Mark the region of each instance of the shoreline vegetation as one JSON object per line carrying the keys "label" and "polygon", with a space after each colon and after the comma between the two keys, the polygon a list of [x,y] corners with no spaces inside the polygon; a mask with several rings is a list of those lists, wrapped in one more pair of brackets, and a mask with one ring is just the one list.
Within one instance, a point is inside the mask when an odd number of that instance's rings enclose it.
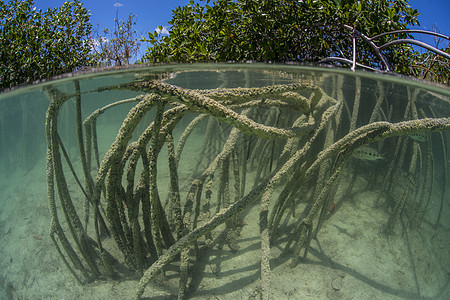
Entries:
{"label": "shoreline vegetation", "polygon": [[[261,62],[273,62],[324,63],[345,67],[387,71],[419,78],[446,85],[450,85],[450,45],[443,47],[426,45],[414,39],[414,34],[432,34],[440,41],[450,41],[449,37],[443,34],[415,30],[414,26],[419,25],[417,18],[420,13],[411,7],[406,0],[362,1],[339,0],[301,1],[212,1],[206,0],[195,2],[174,9],[169,34],[163,37],[161,29],[148,33],[147,37],[139,39],[134,28],[136,21],[132,12],[126,20],[119,19],[117,7],[114,29],[93,30],[89,12],[80,0],[68,1],[58,8],[50,8],[44,12],[35,9],[33,0],[0,1],[3,37],[1,41],[0,90],[65,73],[102,66],[122,66],[130,63],[141,43],[148,43],[146,53],[135,63],[256,61]],[[418,47],[424,47],[425,51],[417,51]]]}

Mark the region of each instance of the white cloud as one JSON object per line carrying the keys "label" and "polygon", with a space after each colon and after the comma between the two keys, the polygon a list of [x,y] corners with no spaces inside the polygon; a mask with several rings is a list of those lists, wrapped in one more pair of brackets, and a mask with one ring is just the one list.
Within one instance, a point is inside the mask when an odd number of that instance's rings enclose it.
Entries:
{"label": "white cloud", "polygon": [[163,25],[161,30],[160,27],[162,26],[158,27],[154,30],[159,34],[161,34],[168,35],[169,33],[168,29],[165,27]]}
{"label": "white cloud", "polygon": [[97,38],[93,38],[87,41],[83,41],[89,43],[91,47],[92,52],[93,51],[99,48],[101,44],[108,43],[109,41],[109,39],[105,37],[104,37]]}

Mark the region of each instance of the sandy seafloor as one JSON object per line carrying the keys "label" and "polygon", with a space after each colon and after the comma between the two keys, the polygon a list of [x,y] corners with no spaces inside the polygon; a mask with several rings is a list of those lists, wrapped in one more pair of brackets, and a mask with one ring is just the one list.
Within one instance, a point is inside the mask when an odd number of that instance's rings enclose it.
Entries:
{"label": "sandy seafloor", "polygon": [[[335,198],[340,199],[334,212],[328,216],[316,240],[312,241],[307,260],[291,268],[289,256],[280,257],[282,247],[286,241],[286,236],[281,235],[279,241],[271,250],[271,287],[272,299],[450,299],[450,208],[448,200],[443,206],[444,213],[437,231],[433,229],[434,220],[427,215],[420,229],[409,229],[403,232],[400,224],[396,224],[393,234],[385,235],[379,231],[389,218],[386,209],[375,204],[378,194],[375,188],[367,188],[367,180],[359,176],[350,196],[341,199],[343,188],[339,188]],[[48,211],[45,176],[45,161],[44,157],[29,171],[15,170],[10,173],[2,171],[0,183],[0,299],[131,299],[136,291],[138,276],[120,281],[98,281],[80,287],[76,282],[61,260],[48,234],[50,215]],[[258,220],[258,204],[246,212],[239,242],[240,250],[234,253],[226,246],[200,250],[201,261],[191,264],[188,297],[192,299],[259,299],[259,268],[260,246]],[[178,276],[175,262],[169,266],[165,277],[161,275],[146,288],[144,296],[154,299],[175,299],[177,294]],[[433,191],[432,207],[438,207],[440,196],[439,191]],[[352,169],[348,167],[342,178],[340,185],[344,187]]]}

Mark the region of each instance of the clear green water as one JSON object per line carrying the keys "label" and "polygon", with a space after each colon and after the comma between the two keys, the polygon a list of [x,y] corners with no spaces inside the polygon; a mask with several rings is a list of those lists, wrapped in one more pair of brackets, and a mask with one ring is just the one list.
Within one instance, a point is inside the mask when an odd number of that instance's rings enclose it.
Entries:
{"label": "clear green water", "polygon": [[[149,185],[139,190],[139,181],[146,168],[142,158],[138,160],[135,174],[129,172],[130,158],[123,153],[108,169],[122,172],[117,178],[105,172],[106,181],[99,180],[98,166],[107,161],[107,153],[117,136],[122,123],[137,102],[116,105],[99,115],[95,124],[99,159],[97,164],[93,145],[89,149],[84,126],[82,133],[86,156],[91,157],[87,178],[102,188],[98,209],[107,229],[98,223],[101,232],[96,236],[94,205],[86,205],[85,193],[89,194],[77,136],[77,83],[83,121],[98,109],[113,103],[148,93],[156,93],[166,100],[165,111],[183,104],[189,107],[174,123],[172,133],[176,152],[183,132],[202,112],[207,114],[192,130],[179,156],[176,170],[181,212],[185,228],[178,232],[173,181],[169,168],[167,141],[163,135],[161,150],[151,156],[152,138],[144,145],[150,160],[155,156],[156,168],[146,182],[154,183],[174,242],[209,222],[216,213],[255,194],[254,200],[232,218],[190,244],[186,296],[195,299],[257,299],[261,292],[261,261],[260,202],[268,194],[268,213],[270,240],[270,294],[273,299],[449,299],[450,238],[449,131],[423,130],[378,139],[375,143],[364,139],[364,145],[350,144],[321,161],[320,154],[349,134],[374,122],[398,123],[410,120],[429,118],[447,120],[450,115],[450,89],[421,82],[381,75],[304,67],[260,64],[236,65],[206,65],[173,65],[99,72],[47,82],[0,94],[0,299],[128,299],[134,297],[141,275],[171,246],[163,231],[148,230],[142,206],[153,201],[151,193],[138,199],[139,191],[148,191]],[[64,99],[68,96],[58,111],[57,130],[61,140],[58,150],[65,183],[55,181],[54,212],[48,199],[46,169],[46,112],[50,103]],[[237,133],[233,131],[238,121],[202,104],[192,104],[199,94],[259,125],[287,131],[307,127],[305,134],[290,138],[278,136],[274,139],[260,136],[261,132],[242,125]],[[159,274],[147,284],[143,296],[172,300],[179,293],[180,257],[176,256],[166,266],[165,275]],[[65,186],[89,244],[98,273],[92,270],[77,243],[79,236],[72,234],[73,220],[66,220],[66,205],[60,200],[69,197],[59,193]],[[146,90],[141,83],[154,80],[194,91],[187,96],[170,95],[158,89]],[[156,107],[151,107],[137,125],[124,148],[139,139],[156,117]],[[308,245],[298,243],[305,235],[301,225],[311,214],[313,238]],[[61,235],[66,237],[84,267],[77,268],[62,245]],[[111,233],[117,229],[109,216],[122,213],[123,236],[116,239]],[[113,276],[109,277],[100,258],[101,248],[110,253]],[[82,283],[77,282],[59,255],[52,237]],[[63,155],[62,144],[85,191],[77,183]],[[219,88],[228,92],[241,91],[239,95],[222,97],[207,90]],[[139,203],[137,214],[139,229],[133,229],[132,203]],[[322,92],[321,101],[313,105],[309,102],[318,90]],[[262,89],[268,86],[285,87],[279,94]],[[135,257],[136,239],[140,242],[141,260]],[[52,226],[52,219],[61,226],[60,236]],[[302,111],[297,104],[302,101],[311,105]],[[156,257],[150,248],[153,244],[161,253]],[[319,126],[328,108],[331,116]],[[271,193],[266,189],[271,179],[275,182]],[[168,113],[162,123],[176,119]],[[192,185],[200,178],[202,190]],[[135,179],[130,188],[127,175]],[[129,245],[120,248],[118,240]],[[307,128],[308,117],[314,123]],[[300,86],[314,87],[313,91]],[[315,205],[321,208],[314,214]],[[340,174],[334,173],[340,165]]]}

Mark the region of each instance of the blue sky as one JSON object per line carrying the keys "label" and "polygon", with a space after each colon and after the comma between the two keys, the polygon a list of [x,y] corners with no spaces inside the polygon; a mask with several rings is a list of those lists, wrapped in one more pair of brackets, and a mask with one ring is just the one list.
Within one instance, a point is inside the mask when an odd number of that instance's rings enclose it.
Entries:
{"label": "blue sky", "polygon": [[[114,19],[118,10],[119,19],[126,20],[132,11],[136,16],[136,28],[138,35],[147,37],[147,32],[152,32],[159,26],[169,27],[168,23],[172,17],[172,10],[179,6],[183,6],[189,3],[189,0],[122,0],[118,1],[112,0],[83,0],[83,6],[90,10],[91,16],[91,22],[95,29],[98,23],[99,32],[102,32],[104,28],[114,29]],[[61,7],[66,0],[35,0],[35,6],[44,11],[49,7]],[[143,55],[148,46],[142,45],[138,58]]]}
{"label": "blue sky", "polygon": [[[433,25],[436,25],[441,33],[445,35],[450,36],[450,20],[449,16],[450,10],[450,0],[410,0],[409,3],[411,7],[418,10],[422,14],[419,16],[420,28],[433,31]],[[421,40],[430,44],[434,46],[434,38],[430,39],[425,37],[421,35],[415,35],[416,40]]]}
{"label": "blue sky", "polygon": [[[122,0],[118,1],[110,0],[83,0],[84,6],[92,13],[91,20],[95,28],[98,23],[100,32],[106,27],[110,29],[114,29],[114,19],[118,8],[119,18],[126,20],[131,11],[136,15],[136,28],[139,35],[147,36],[147,32],[152,32],[159,26],[169,27],[168,23],[172,16],[172,10],[179,6],[183,6],[189,3],[189,0]],[[410,0],[409,4],[422,13],[418,20],[421,24],[420,28],[429,30],[433,30],[433,25],[437,26],[442,34],[450,36],[450,20],[449,16],[450,8],[450,0]],[[35,0],[35,4],[38,9],[46,10],[49,7],[61,6],[65,0]],[[427,38],[421,35],[415,35],[416,39],[433,44],[434,46],[434,39]],[[142,44],[140,56],[147,47]]]}

